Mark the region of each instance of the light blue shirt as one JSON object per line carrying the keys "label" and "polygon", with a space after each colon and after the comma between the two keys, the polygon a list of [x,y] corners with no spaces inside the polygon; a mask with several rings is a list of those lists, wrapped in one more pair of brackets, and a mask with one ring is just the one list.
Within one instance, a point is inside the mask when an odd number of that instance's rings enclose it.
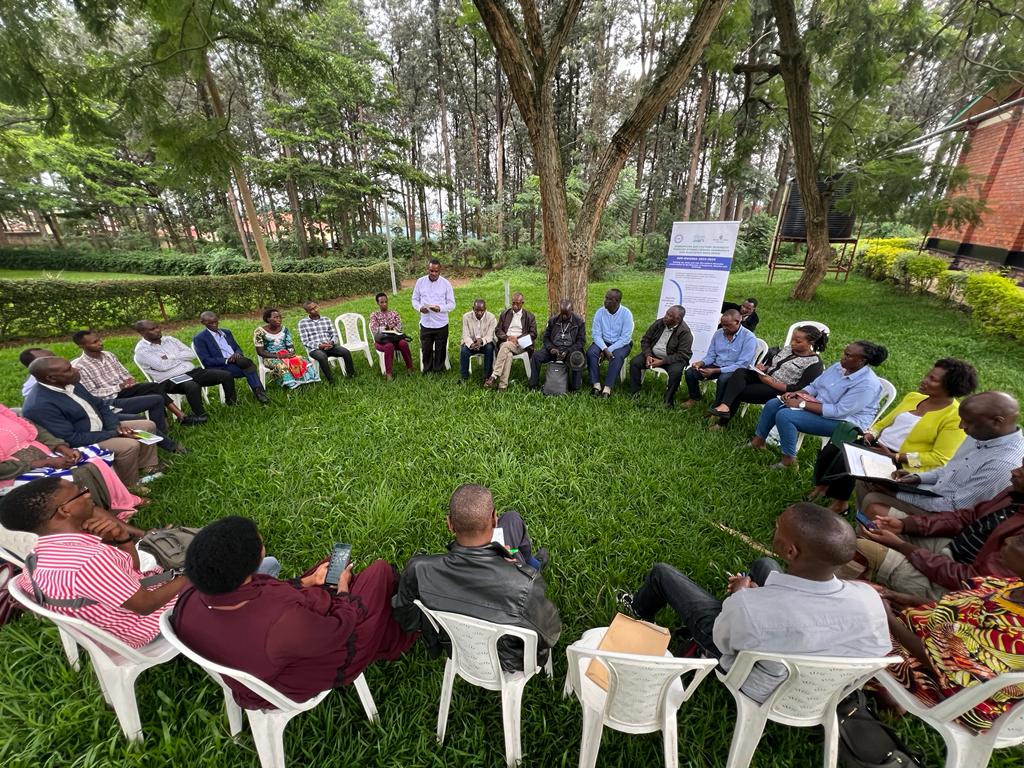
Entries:
{"label": "light blue shirt", "polygon": [[731,341],[726,337],[724,330],[720,328],[714,333],[709,347],[703,358],[704,366],[720,368],[722,374],[730,373],[740,368],[744,368],[752,364],[756,353],[756,338],[754,334],[741,325]]}
{"label": "light blue shirt", "polygon": [[866,365],[854,372],[847,375],[840,363],[835,363],[803,390],[821,402],[823,416],[830,419],[850,422],[864,432],[875,420],[881,400],[882,388],[879,379],[871,367]]}
{"label": "light blue shirt", "polygon": [[976,440],[968,436],[963,442],[947,464],[931,471],[920,473],[920,487],[942,495],[937,498],[902,491],[897,493],[897,497],[923,510],[936,512],[966,509],[993,498],[1010,485],[1010,472],[1020,466],[1024,453],[1024,436],[1019,428],[1012,433],[988,440]]}
{"label": "light blue shirt", "polygon": [[602,349],[606,348],[612,352],[624,347],[631,342],[634,325],[633,317],[629,309],[621,305],[613,315],[603,306],[596,311],[592,319],[591,332],[591,337],[596,345]]}
{"label": "light blue shirt", "polygon": [[209,329],[206,330],[212,335],[220,350],[224,358],[225,362],[234,354],[234,350],[230,346],[227,341],[225,335],[221,332],[215,332]]}

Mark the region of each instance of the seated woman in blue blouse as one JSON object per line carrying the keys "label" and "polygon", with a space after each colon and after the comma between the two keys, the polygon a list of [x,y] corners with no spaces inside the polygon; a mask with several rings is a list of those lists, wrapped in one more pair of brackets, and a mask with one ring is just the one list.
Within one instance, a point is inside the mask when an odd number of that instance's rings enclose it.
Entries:
{"label": "seated woman in blue blouse", "polygon": [[777,427],[782,451],[782,459],[772,468],[782,468],[796,464],[798,433],[831,437],[836,427],[845,421],[862,432],[870,426],[877,414],[883,388],[872,367],[882,364],[889,354],[885,347],[863,340],[848,344],[839,362],[833,365],[803,390],[785,393],[765,405],[754,436],[748,444],[755,449],[764,449],[768,435],[773,427]]}

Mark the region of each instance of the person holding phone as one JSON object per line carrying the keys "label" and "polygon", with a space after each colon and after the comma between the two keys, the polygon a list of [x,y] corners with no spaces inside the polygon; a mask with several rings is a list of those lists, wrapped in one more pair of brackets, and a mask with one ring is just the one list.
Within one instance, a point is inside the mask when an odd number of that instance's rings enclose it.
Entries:
{"label": "person holding phone", "polygon": [[[397,584],[396,570],[384,560],[377,560],[356,575],[351,563],[340,573],[336,589],[325,585],[330,561],[325,560],[299,578],[285,581],[257,572],[266,551],[255,523],[245,518],[232,515],[209,524],[197,533],[186,553],[185,574],[193,585],[181,594],[172,619],[176,634],[192,649],[212,661],[250,673],[296,701],[303,701],[325,690],[351,683],[367,666],[377,660],[396,659],[415,642],[416,634],[405,632],[391,616],[390,603]],[[246,687],[226,678],[238,705],[251,710],[270,706]]]}

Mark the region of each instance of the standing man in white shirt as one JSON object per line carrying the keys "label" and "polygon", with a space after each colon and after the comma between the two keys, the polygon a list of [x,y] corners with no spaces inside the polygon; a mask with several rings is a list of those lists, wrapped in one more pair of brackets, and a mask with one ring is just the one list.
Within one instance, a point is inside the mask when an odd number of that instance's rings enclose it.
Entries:
{"label": "standing man in white shirt", "polygon": [[420,337],[423,373],[444,373],[447,356],[447,345],[449,330],[449,313],[456,308],[452,284],[441,276],[441,264],[437,259],[431,259],[428,265],[428,273],[418,279],[413,290],[411,303],[414,309],[420,313]]}

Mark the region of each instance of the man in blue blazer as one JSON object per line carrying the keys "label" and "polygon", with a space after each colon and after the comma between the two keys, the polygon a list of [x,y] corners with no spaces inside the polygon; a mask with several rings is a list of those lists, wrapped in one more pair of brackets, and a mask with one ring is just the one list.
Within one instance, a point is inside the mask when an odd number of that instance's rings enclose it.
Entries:
{"label": "man in blue blazer", "polygon": [[[140,467],[148,471],[154,471],[157,465],[156,446],[143,444],[133,437],[136,429],[157,433],[156,425],[150,420],[128,420],[122,422],[110,407],[92,395],[79,382],[81,373],[62,357],[36,358],[28,370],[38,382],[25,399],[22,413],[26,418],[50,432],[73,448],[95,444],[114,453],[113,469],[128,488],[138,483]],[[186,449],[166,436],[158,445],[166,450],[177,453],[187,453]]]}
{"label": "man in blue blazer", "polygon": [[263,404],[267,404],[269,399],[261,382],[256,364],[250,359],[244,356],[239,345],[230,330],[219,328],[219,317],[213,311],[206,311],[201,314],[199,319],[205,330],[198,333],[193,337],[193,346],[203,366],[207,368],[227,370],[235,378],[245,377],[256,400]]}

